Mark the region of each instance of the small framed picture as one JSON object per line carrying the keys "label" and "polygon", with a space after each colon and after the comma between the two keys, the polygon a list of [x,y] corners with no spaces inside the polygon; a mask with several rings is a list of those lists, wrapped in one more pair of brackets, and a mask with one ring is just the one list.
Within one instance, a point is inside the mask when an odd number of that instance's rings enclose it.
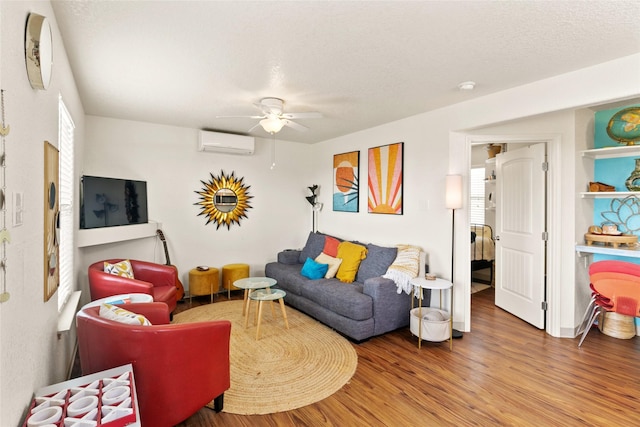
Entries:
{"label": "small framed picture", "polygon": [[334,178],[333,193],[333,210],[345,212],[359,212],[359,151],[354,151],[346,153],[334,155],[333,164],[333,174]]}

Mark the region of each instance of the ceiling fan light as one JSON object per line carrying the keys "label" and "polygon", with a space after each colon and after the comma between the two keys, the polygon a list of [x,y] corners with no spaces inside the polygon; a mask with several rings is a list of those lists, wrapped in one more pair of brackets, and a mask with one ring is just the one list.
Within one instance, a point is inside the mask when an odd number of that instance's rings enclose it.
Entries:
{"label": "ceiling fan light", "polygon": [[284,121],[276,117],[272,117],[270,118],[266,118],[260,121],[260,124],[267,133],[273,134],[278,133],[286,123]]}

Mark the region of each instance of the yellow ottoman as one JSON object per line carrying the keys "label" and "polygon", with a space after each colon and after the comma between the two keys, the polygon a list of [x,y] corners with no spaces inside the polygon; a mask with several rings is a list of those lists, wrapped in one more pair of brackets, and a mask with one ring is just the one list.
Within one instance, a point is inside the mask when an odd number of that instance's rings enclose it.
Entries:
{"label": "yellow ottoman", "polygon": [[213,295],[218,292],[219,286],[219,270],[216,268],[209,267],[209,269],[203,271],[196,268],[189,271],[189,293],[190,299],[195,296],[211,295],[211,302],[213,302]]}
{"label": "yellow ottoman", "polygon": [[227,290],[228,294],[228,298],[230,299],[230,291],[240,289],[233,285],[233,282],[240,279],[249,277],[250,273],[249,265],[241,263],[237,263],[233,264],[227,264],[222,267],[222,284],[223,288]]}

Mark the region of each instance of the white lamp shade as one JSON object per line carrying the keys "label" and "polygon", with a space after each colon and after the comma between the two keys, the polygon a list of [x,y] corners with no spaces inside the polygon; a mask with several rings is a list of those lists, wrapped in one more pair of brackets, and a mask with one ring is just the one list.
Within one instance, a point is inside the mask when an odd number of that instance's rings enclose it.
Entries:
{"label": "white lamp shade", "polygon": [[260,121],[260,125],[264,128],[263,129],[269,133],[274,134],[279,132],[285,124],[285,121],[280,119],[276,117],[270,117],[272,118],[267,118]]}
{"label": "white lamp shade", "polygon": [[445,193],[445,202],[446,208],[451,209],[458,209],[462,208],[462,175],[447,175],[445,183],[446,184]]}

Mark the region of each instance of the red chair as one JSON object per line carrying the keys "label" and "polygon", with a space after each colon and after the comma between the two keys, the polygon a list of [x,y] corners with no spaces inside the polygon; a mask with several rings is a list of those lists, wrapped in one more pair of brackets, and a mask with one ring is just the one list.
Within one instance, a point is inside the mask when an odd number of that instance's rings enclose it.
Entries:
{"label": "red chair", "polygon": [[596,318],[601,315],[603,320],[605,312],[609,311],[629,316],[636,317],[640,316],[640,265],[622,261],[610,260],[591,263],[589,270],[592,293],[591,301],[585,312],[582,322],[578,330],[579,335],[582,331],[582,336],[578,346],[580,347]]}
{"label": "red chair", "polygon": [[135,293],[151,294],[154,302],[163,302],[168,306],[170,314],[175,310],[177,303],[177,273],[174,267],[150,262],[135,260],[130,260],[133,271],[134,279],[119,276],[104,272],[104,261],[114,265],[123,259],[110,259],[91,264],[88,269],[88,275],[90,291],[92,301],[115,295]]}
{"label": "red chair", "polygon": [[591,282],[596,293],[607,300],[608,310],[621,314],[634,317],[640,316],[640,265],[621,261],[601,261],[592,264],[590,270]]}
{"label": "red chair", "polygon": [[146,316],[153,326],[133,326],[99,317],[99,306],[84,308],[76,316],[80,359],[83,376],[89,374],[132,363],[142,427],[171,427],[185,420],[213,400],[216,412],[222,411],[224,393],[230,386],[229,344],[231,324],[225,320],[176,324],[169,324],[169,313],[165,304],[153,302],[122,305],[125,309]]}

